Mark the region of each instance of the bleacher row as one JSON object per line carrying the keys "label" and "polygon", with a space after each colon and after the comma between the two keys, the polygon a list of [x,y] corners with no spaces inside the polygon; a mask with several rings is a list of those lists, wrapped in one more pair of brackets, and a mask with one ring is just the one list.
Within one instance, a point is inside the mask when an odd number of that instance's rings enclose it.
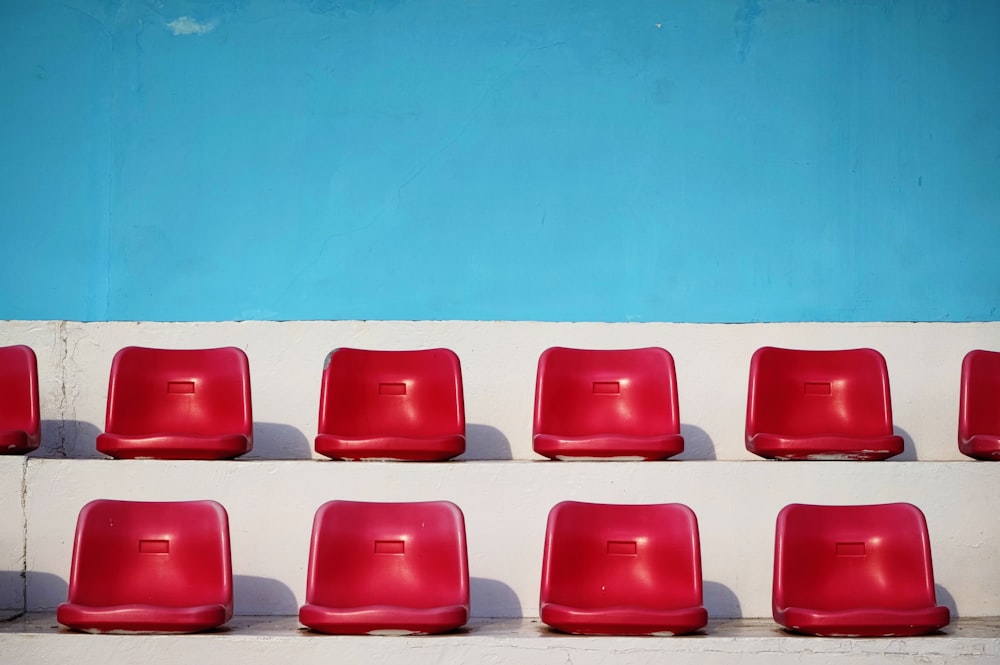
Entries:
{"label": "bleacher row", "polygon": [[[451,501],[382,503],[330,500],[316,511],[309,552],[305,603],[299,610],[299,622],[321,633],[393,635],[445,633],[463,627],[470,617],[469,565],[463,512]],[[94,500],[83,507],[77,524],[67,601],[56,610],[59,624],[86,632],[195,632],[218,628],[234,616],[228,513],[215,501],[153,502]],[[591,635],[683,635],[704,629],[709,621],[703,598],[699,529],[694,511],[682,504],[615,505],[565,501],[554,506],[548,515],[540,584],[540,618],[545,624],[561,632]],[[821,636],[913,636],[935,631],[950,623],[949,608],[936,604],[929,538],[923,512],[908,503],[861,506],[788,505],[777,516],[772,617],[786,629]]]}
{"label": "bleacher row", "polygon": [[[109,381],[105,431],[96,440],[97,451],[116,458],[195,459],[233,459],[253,449],[253,430],[249,362],[245,353],[235,347],[185,350],[124,347],[114,356]],[[764,458],[810,460],[881,460],[903,452],[903,438],[894,434],[888,373],[884,357],[874,349],[815,351],[762,347],[751,357],[745,434],[747,450]],[[552,347],[543,352],[538,362],[532,439],[534,452],[552,459],[661,460],[683,452],[676,374],[672,354],[661,348],[599,350]],[[458,356],[451,350],[377,351],[341,348],[328,355],[321,384],[316,452],[334,459],[449,460],[465,452],[465,420],[461,365]],[[1000,459],[1000,352],[973,350],[963,360],[957,444],[963,454],[976,459]],[[0,452],[19,455],[39,448],[41,431],[36,357],[27,345],[0,347]]]}
{"label": "bleacher row", "polygon": [[[664,459],[683,450],[677,411],[677,389],[671,355],[661,348],[599,351],[553,348],[542,354],[537,370],[534,437],[535,452],[558,459]],[[247,356],[237,349],[166,351],[128,347],[115,356],[109,388],[106,431],[98,439],[98,449],[113,456],[188,459],[234,457],[232,450],[253,445]],[[876,351],[794,351],[764,347],[752,356],[747,419],[747,448],[763,457],[798,459],[884,459],[895,451],[885,362]],[[461,374],[456,355],[446,350],[374,352],[340,348],[331,354],[324,369],[316,450],[336,459],[450,459],[464,450]],[[981,452],[994,435],[998,369],[995,352],[973,351],[963,362],[959,442],[974,442]],[[223,351],[241,366],[242,377],[221,392],[245,394],[238,420],[248,427],[225,432],[171,430],[171,423],[183,422],[189,427],[211,409],[191,406],[195,399],[212,395],[216,384],[179,360]],[[868,543],[882,543],[885,535],[863,538],[856,535],[833,542],[833,552],[850,566],[877,559]],[[592,529],[606,561],[636,561],[628,543],[648,542],[652,536],[610,538]],[[837,627],[828,634],[905,634],[923,623],[903,623],[887,629],[884,620],[879,628]],[[623,626],[643,625],[634,618],[615,627],[593,621],[561,625],[568,632],[628,633]],[[186,399],[186,405],[172,413],[143,414],[144,407]],[[685,632],[685,627],[659,622],[648,633]],[[930,603],[920,607],[940,614],[930,577]],[[871,579],[859,584],[826,584],[832,588],[872,588]],[[446,425],[422,431],[414,425],[432,422]],[[368,625],[366,632],[405,630]],[[647,583],[652,565],[638,567]],[[447,369],[440,379],[426,367]],[[24,357],[26,347],[8,347]],[[872,445],[873,437],[885,444],[881,450]],[[222,454],[210,450],[220,439]],[[885,570],[875,573],[877,580],[886,579]],[[768,412],[761,407],[785,404]],[[205,419],[218,425],[223,417]],[[806,627],[778,621],[803,631]],[[142,429],[153,421],[159,428]],[[635,510],[648,506],[617,506]],[[169,376],[155,373],[164,367]],[[583,523],[596,526],[591,517]]]}

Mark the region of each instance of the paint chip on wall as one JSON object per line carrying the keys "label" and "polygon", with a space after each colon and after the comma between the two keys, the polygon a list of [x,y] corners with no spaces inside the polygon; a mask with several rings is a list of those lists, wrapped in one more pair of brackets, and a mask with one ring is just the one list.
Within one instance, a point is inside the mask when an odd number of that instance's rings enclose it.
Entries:
{"label": "paint chip on wall", "polygon": [[201,23],[188,16],[182,16],[167,24],[167,28],[175,35],[204,35],[214,30],[217,25],[216,20]]}

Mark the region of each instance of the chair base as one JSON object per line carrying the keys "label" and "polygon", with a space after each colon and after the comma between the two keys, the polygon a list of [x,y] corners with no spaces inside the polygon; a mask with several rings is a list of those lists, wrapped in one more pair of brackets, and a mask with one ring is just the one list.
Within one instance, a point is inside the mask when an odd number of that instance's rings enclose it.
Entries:
{"label": "chair base", "polygon": [[891,435],[872,437],[848,437],[832,435],[808,436],[797,437],[766,433],[759,433],[747,438],[746,447],[748,451],[764,458],[782,460],[845,460],[858,461],[883,460],[903,452],[903,440],[901,436]]}
{"label": "chair base", "polygon": [[149,436],[130,436],[105,433],[97,437],[96,447],[99,452],[117,459],[205,460],[231,459],[249,452],[252,448],[252,441],[250,437],[240,434],[213,436],[191,436],[166,434]]}
{"label": "chair base", "polygon": [[959,442],[959,446],[960,452],[969,457],[980,460],[996,461],[1000,459],[1000,435],[975,435]]}
{"label": "chair base", "polygon": [[540,610],[540,619],[550,627],[561,632],[586,635],[659,636],[682,635],[698,631],[708,624],[707,610],[701,606],[668,610],[654,610],[643,608],[620,607],[608,608],[580,608],[552,603],[542,603]]}
{"label": "chair base", "polygon": [[540,433],[533,436],[533,447],[535,452],[546,457],[563,461],[574,460],[599,460],[620,461],[625,460],[648,461],[663,460],[683,452],[684,448],[684,438],[678,434],[669,434],[647,437],[612,435],[601,435],[581,437],[572,437]]}
{"label": "chair base", "polygon": [[950,622],[950,610],[943,606],[933,606],[912,610],[899,610],[875,608],[841,611],[828,611],[805,608],[774,609],[774,620],[784,628],[796,632],[819,636],[840,637],[879,637],[924,635],[941,629]]}
{"label": "chair base", "polygon": [[351,461],[362,460],[424,461],[444,461],[465,453],[466,441],[464,435],[449,435],[438,437],[413,438],[409,437],[351,437],[329,434],[319,434],[315,440],[315,452],[334,459]]}
{"label": "chair base", "polygon": [[89,606],[75,603],[63,603],[57,609],[57,622],[74,630],[92,633],[140,634],[155,633],[194,633],[213,629],[223,625],[232,617],[232,608],[221,605],[210,605],[190,607],[168,607],[149,605],[120,605],[104,607]]}
{"label": "chair base", "polygon": [[17,455],[26,454],[38,448],[40,443],[38,434],[33,436],[22,430],[0,430],[0,455]]}
{"label": "chair base", "polygon": [[458,629],[467,623],[469,618],[469,609],[467,605],[458,605],[430,608],[414,608],[382,605],[346,608],[335,608],[312,604],[307,604],[300,607],[299,622],[313,630],[329,634],[350,635],[412,635],[444,633]]}

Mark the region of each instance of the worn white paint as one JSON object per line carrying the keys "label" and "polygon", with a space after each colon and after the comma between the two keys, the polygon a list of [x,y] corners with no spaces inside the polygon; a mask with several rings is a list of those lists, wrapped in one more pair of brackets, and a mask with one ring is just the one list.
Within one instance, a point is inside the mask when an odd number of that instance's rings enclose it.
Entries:
{"label": "worn white paint", "polygon": [[177,36],[190,35],[204,35],[210,33],[217,27],[218,21],[214,20],[204,22],[200,22],[188,16],[182,16],[166,24],[171,33]]}
{"label": "worn white paint", "polygon": [[462,459],[541,459],[531,450],[531,421],[535,372],[538,355],[549,346],[621,348],[656,345],[670,349],[677,366],[680,408],[687,450],[676,459],[753,460],[743,445],[748,365],[753,350],[765,345],[820,349],[871,346],[885,354],[890,374],[895,426],[906,442],[899,460],[963,460],[956,443],[960,362],[966,352],[975,348],[1000,349],[1000,323],[799,323],[777,324],[561,323],[447,321],[362,321],[159,323],[0,322],[0,344],[28,343],[38,352],[42,376],[43,456],[96,457],[95,438],[103,427],[108,374],[113,354],[123,346],[201,347],[235,345],[247,351],[251,365],[255,423],[254,459],[300,459],[314,457],[312,441],[316,433],[320,376],[323,360],[331,349],[341,346],[389,349],[447,347],[456,351],[462,361],[468,428],[468,449]]}

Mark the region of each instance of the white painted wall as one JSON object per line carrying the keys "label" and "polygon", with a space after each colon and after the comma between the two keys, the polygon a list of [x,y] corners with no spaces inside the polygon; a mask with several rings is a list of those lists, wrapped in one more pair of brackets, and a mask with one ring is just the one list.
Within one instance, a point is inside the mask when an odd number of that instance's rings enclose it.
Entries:
{"label": "white painted wall", "polygon": [[0,536],[0,620],[9,613],[5,610],[18,610],[24,608],[24,582],[21,575],[24,565],[24,515],[21,489],[26,463],[23,457],[0,456]]}
{"label": "white painted wall", "polygon": [[531,449],[531,422],[535,369],[539,353],[553,345],[616,349],[659,344],[672,352],[677,366],[681,415],[687,450],[679,459],[753,460],[742,444],[749,356],[762,345],[820,349],[870,346],[884,353],[890,372],[895,424],[907,443],[901,459],[960,460],[956,439],[960,363],[965,353],[974,348],[1000,349],[1000,322],[951,324],[934,323],[643,324],[434,321],[426,322],[358,321],[175,323],[101,323],[0,321],[0,345],[27,343],[35,348],[40,364],[43,434],[42,456],[98,457],[94,440],[103,427],[108,374],[113,355],[122,346],[201,347],[232,345],[245,349],[251,364],[256,441],[250,459],[297,459],[314,457],[312,442],[316,433],[320,374],[325,354],[339,346],[392,349],[444,346],[456,351],[463,365],[469,445],[463,459],[539,459]]}

